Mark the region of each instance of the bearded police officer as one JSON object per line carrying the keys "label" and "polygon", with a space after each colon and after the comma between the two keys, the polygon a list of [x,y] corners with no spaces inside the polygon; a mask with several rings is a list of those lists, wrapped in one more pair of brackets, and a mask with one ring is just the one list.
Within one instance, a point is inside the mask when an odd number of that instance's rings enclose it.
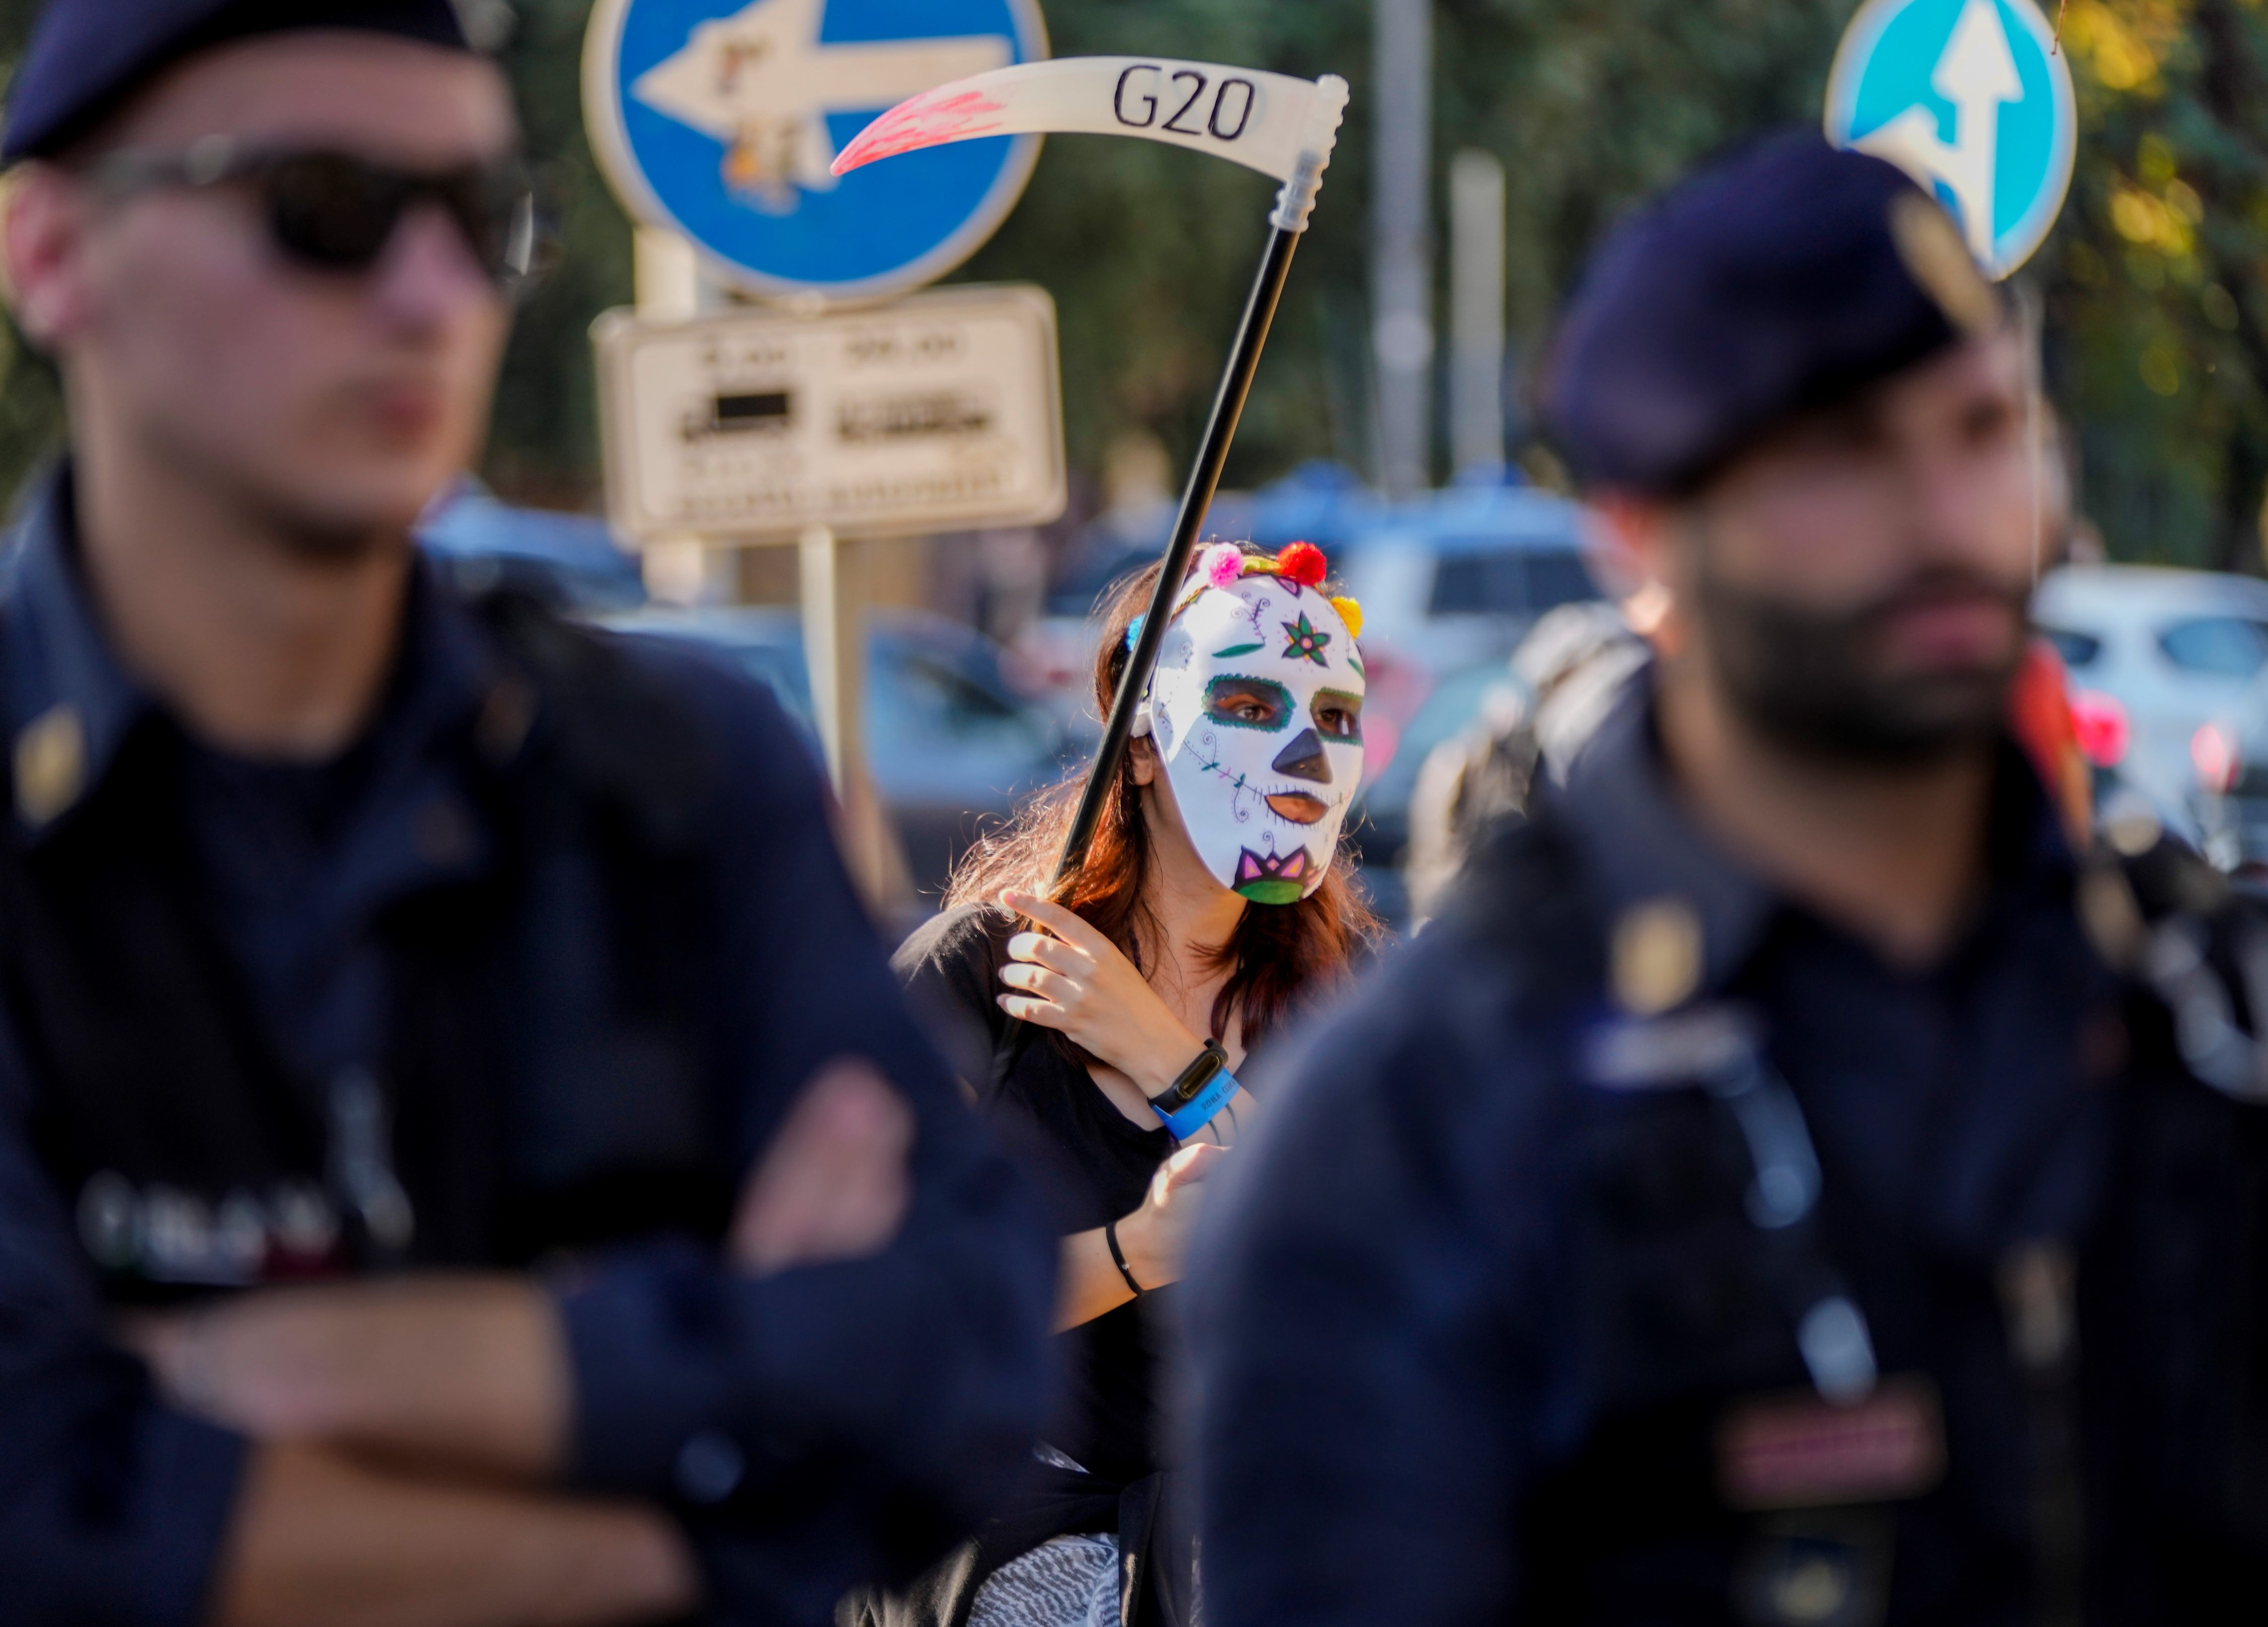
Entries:
{"label": "bearded police officer", "polygon": [[502,76],[467,48],[449,0],[54,0],[8,92],[6,269],[21,328],[61,366],[70,455],[30,501],[0,612],[0,1616],[13,1627],[482,1623],[821,1620],[849,1581],[923,1564],[977,1518],[1037,1427],[1053,1248],[916,1033],[831,847],[821,785],[776,704],[741,680],[568,629],[528,603],[455,600],[410,544],[419,512],[475,454],[534,223]]}
{"label": "bearded police officer", "polygon": [[1226,1623],[2078,1622],[2167,1623],[2268,1606],[2263,1469],[2262,1072],[2240,993],[2258,928],[2194,862],[2122,828],[2125,854],[2077,860],[2036,776],[2001,729],[2007,688],[2024,651],[2037,524],[2023,342],[1940,207],[1889,166],[1797,134],[1752,148],[1687,182],[1616,234],[1591,268],[1550,357],[1550,423],[1599,512],[1614,574],[1662,600],[1656,661],[1519,826],[1474,861],[1446,916],[1358,1005],[1274,1066],[1279,1108],[1217,1200],[1194,1256],[1209,1619]]}

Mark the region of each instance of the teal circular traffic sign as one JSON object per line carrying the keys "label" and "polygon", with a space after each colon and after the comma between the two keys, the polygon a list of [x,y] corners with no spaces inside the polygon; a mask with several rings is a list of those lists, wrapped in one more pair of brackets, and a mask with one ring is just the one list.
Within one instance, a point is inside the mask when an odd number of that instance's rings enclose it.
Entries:
{"label": "teal circular traffic sign", "polygon": [[1846,31],[1831,73],[1825,121],[1829,139],[1897,162],[1952,211],[1977,261],[1995,277],[2006,277],[2032,255],[2052,228],[2068,192],[2076,153],[2077,113],[2072,78],[2052,30],[2032,0],[1867,0]]}
{"label": "teal circular traffic sign", "polygon": [[685,235],[713,270],[744,291],[771,297],[817,296],[843,303],[889,298],[937,279],[982,247],[1017,202],[1037,158],[1039,136],[988,138],[924,151],[838,178],[829,173],[836,154],[874,117],[906,99],[945,82],[1047,56],[1045,26],[1035,0],[600,0],[593,15],[584,55],[584,101],[593,146],[617,195],[640,221]]}

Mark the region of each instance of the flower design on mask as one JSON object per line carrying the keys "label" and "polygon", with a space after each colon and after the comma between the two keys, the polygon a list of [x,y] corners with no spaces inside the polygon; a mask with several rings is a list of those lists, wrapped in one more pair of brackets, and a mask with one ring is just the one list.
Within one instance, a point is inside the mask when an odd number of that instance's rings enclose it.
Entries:
{"label": "flower design on mask", "polygon": [[1241,852],[1233,875],[1233,889],[1252,902],[1279,905],[1297,902],[1306,894],[1314,869],[1314,861],[1306,848],[1294,848],[1289,855],[1263,854],[1247,848]]}
{"label": "flower design on mask", "polygon": [[1287,622],[1280,623],[1290,642],[1283,652],[1285,659],[1304,659],[1323,666],[1329,665],[1324,652],[1331,641],[1330,634],[1313,627],[1307,615],[1302,611],[1296,622]]}

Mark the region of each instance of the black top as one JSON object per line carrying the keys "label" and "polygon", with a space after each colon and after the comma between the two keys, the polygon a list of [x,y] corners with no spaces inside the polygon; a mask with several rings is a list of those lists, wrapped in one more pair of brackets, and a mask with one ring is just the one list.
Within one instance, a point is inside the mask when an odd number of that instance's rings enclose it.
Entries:
{"label": "black top", "polygon": [[[1012,1022],[997,1001],[1008,940],[1018,929],[1012,917],[989,906],[968,905],[934,918],[907,940],[893,962],[921,1014],[934,1020],[978,1093],[982,1111],[1038,1189],[1060,1235],[1089,1232],[1138,1209],[1158,1167],[1177,1145],[1162,1125],[1145,1130],[1125,1117],[1078,1063],[1044,1030],[1033,1029],[1005,1079],[992,1078]],[[1098,1477],[1123,1487],[1157,1469],[1152,1438],[1158,1313],[1170,1305],[1174,1291],[1168,1287],[1063,1334],[1071,1393],[1049,1442]]]}

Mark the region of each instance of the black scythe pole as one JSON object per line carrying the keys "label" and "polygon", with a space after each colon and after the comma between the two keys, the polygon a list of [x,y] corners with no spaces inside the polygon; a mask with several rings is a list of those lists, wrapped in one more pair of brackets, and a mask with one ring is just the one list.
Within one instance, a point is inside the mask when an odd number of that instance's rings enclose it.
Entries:
{"label": "black scythe pole", "polygon": [[1159,657],[1169,620],[1219,484],[1303,230],[1285,226],[1279,215],[1254,285],[1141,630],[1118,686],[1110,716],[1054,877],[1057,888],[1080,872],[1130,741],[1133,724]]}

